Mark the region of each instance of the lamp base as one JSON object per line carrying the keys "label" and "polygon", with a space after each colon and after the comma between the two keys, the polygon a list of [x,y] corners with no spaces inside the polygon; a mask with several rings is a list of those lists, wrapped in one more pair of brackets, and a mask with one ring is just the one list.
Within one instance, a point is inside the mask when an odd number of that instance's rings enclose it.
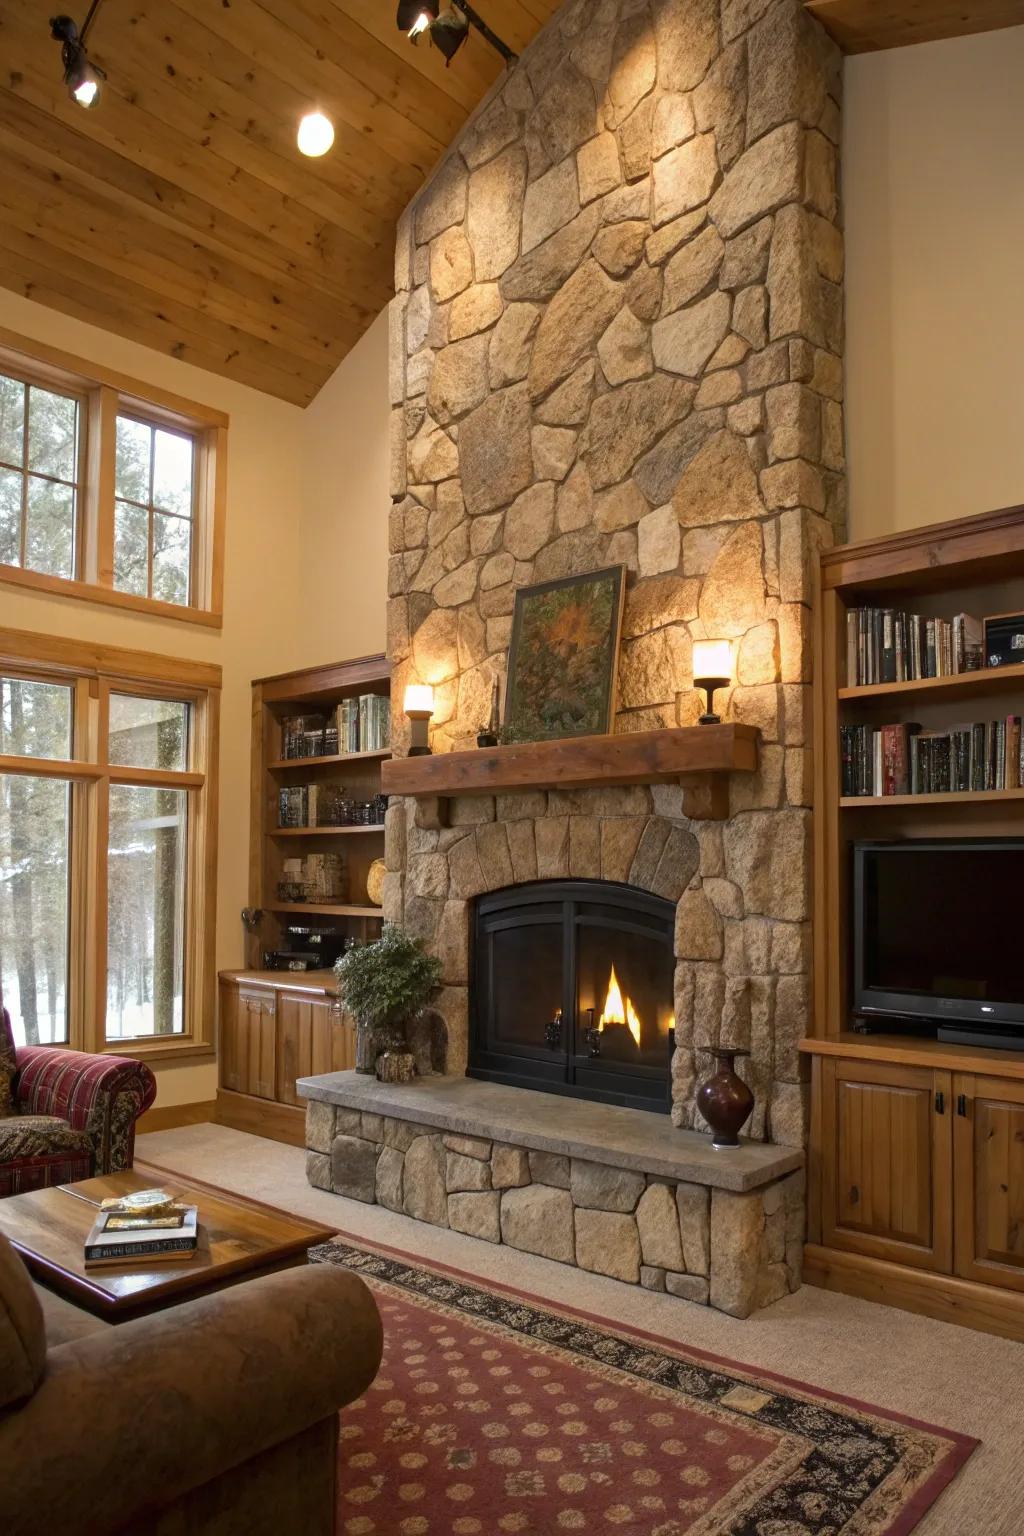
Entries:
{"label": "lamp base", "polygon": [[720,688],[728,686],[730,679],[726,677],[701,677],[693,679],[695,688],[702,688],[706,694],[706,711],[699,719],[698,724],[703,725],[716,725],[721,723],[721,719],[714,711],[714,694]]}
{"label": "lamp base", "polygon": [[408,752],[408,756],[412,757],[416,757],[428,755],[433,755],[429,746],[411,746]]}
{"label": "lamp base", "polygon": [[699,717],[698,725],[716,725],[721,723],[721,717],[714,713],[706,713]]}

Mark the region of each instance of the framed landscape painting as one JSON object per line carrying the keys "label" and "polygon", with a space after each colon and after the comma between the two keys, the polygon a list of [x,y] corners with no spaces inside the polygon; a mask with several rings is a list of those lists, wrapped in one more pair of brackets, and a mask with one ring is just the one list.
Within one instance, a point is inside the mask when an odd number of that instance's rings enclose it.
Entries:
{"label": "framed landscape painting", "polygon": [[505,736],[518,741],[539,741],[607,733],[613,728],[619,645],[625,585],[625,566],[616,567],[521,588],[516,593],[504,712]]}

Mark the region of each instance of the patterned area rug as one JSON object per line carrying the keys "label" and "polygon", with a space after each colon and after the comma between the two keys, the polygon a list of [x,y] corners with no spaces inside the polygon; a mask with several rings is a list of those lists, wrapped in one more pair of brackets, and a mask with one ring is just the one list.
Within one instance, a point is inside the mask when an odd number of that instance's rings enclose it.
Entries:
{"label": "patterned area rug", "polygon": [[347,1536],[563,1536],[569,1532],[640,1536],[897,1536],[910,1532],[978,1443],[961,1435],[626,1329],[388,1251],[351,1246],[343,1238],[311,1250],[310,1259],[350,1268],[371,1285],[384,1321],[386,1354],[370,1393],[342,1413],[339,1530]]}

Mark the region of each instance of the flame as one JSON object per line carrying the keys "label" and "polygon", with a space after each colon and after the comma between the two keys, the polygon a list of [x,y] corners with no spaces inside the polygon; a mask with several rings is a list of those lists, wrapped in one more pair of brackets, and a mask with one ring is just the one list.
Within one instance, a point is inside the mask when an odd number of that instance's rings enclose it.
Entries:
{"label": "flame", "polygon": [[624,1000],[614,966],[612,966],[607,995],[599,1025],[601,1031],[606,1024],[626,1024],[638,1048],[641,1042],[641,1023],[632,1002],[628,997]]}

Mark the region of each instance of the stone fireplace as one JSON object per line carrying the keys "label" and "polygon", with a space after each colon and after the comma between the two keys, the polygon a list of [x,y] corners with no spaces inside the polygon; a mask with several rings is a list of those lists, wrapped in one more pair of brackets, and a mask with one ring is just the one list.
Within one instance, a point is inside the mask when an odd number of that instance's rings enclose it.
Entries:
{"label": "stone fireplace", "polygon": [[[808,1027],[810,946],[810,609],[815,552],[843,529],[842,248],[837,195],[841,59],[799,0],[568,0],[470,122],[399,225],[391,335],[392,477],[388,621],[397,752],[407,739],[401,699],[410,681],[434,687],[433,753],[470,749],[487,717],[493,679],[504,675],[517,588],[622,563],[628,571],[615,733],[655,733],[693,725],[702,709],[691,678],[694,639],[731,639],[737,661],[733,686],[717,695],[723,719],[758,732],[757,770],[730,773],[724,798],[696,779],[657,775],[574,789],[560,778],[489,793],[397,796],[387,812],[385,909],[442,959],[449,1082],[484,1073],[502,1099],[501,1137],[515,1143],[513,1103],[524,1060],[548,1088],[641,1096],[608,1080],[630,1049],[602,972],[574,947],[579,903],[615,888],[670,922],[671,996],[643,994],[642,1057],[701,1171],[673,1171],[647,1150],[639,1189],[603,1215],[662,1209],[659,1178],[705,1201],[706,1241],[724,1255],[746,1248],[739,1311],[777,1295],[799,1277],[794,1163],[806,1125],[806,1090],[798,1046]],[[699,1152],[707,1143],[694,1100],[704,1045],[740,1046],[757,1103],[747,1134],[765,1145],[762,1171],[729,1191]],[[468,1196],[504,1194],[486,1203],[491,1240],[507,1241],[557,1135],[529,1128],[511,1196],[479,1126],[470,1156],[491,1161],[466,1188],[442,1183],[430,1219],[465,1220]],[[489,919],[528,905],[570,944],[530,959],[536,995],[511,1019],[498,982],[516,962],[490,941]],[[549,1198],[553,1228],[576,1221],[576,1257],[602,1250],[568,1157]],[[684,1294],[715,1302],[715,1273],[643,1260]],[[462,1155],[435,1134],[415,1165]],[[311,1178],[329,1182],[321,1127]],[[608,1126],[623,1114],[668,1122],[607,1100]],[[573,1141],[581,1168],[598,1155],[583,1133]],[[665,1058],[658,1064],[645,1029],[665,1033]],[[624,959],[619,990],[643,992]],[[363,1096],[343,1113],[375,1122]]]}

